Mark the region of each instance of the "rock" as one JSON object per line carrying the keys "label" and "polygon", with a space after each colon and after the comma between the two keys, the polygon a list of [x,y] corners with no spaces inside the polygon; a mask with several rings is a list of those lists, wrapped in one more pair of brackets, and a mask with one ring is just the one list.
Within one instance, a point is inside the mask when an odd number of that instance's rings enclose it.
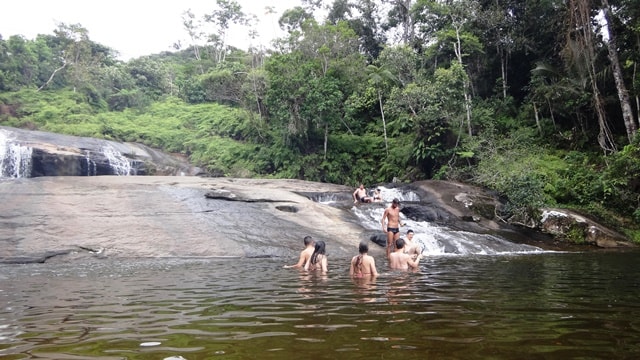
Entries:
{"label": "rock", "polygon": [[[186,160],[177,156],[165,154],[141,144],[131,143],[122,143],[92,138],[80,137],[26,130],[0,126],[0,152],[3,156],[0,160],[0,177],[82,176],[117,175],[194,175],[202,172],[199,168],[191,166]],[[10,163],[17,160],[20,164]]]}
{"label": "rock", "polygon": [[628,247],[633,245],[624,236],[593,221],[577,213],[564,209],[550,209],[543,209],[540,218],[538,227],[540,231],[553,235],[555,239],[560,239],[578,244],[587,244],[605,248],[620,247]]}
{"label": "rock", "polygon": [[[91,177],[43,177],[0,181],[0,262],[9,263],[67,261],[78,259],[157,257],[270,257],[295,259],[303,247],[302,240],[307,234],[326,242],[329,256],[337,261],[357,253],[357,246],[364,236],[362,228],[341,209],[316,202],[298,193],[348,193],[351,189],[343,186],[302,181],[187,177],[182,176],[95,176]],[[213,193],[226,196],[204,196]]]}
{"label": "rock", "polygon": [[[509,224],[496,216],[504,206],[498,197],[486,190],[476,187],[460,183],[441,181],[421,181],[413,184],[422,196],[421,209],[415,209],[413,204],[407,209],[402,209],[403,213],[409,217],[416,217],[435,222],[443,222],[452,228],[479,233],[493,233],[515,242],[524,242],[533,243],[537,246],[547,244],[551,247],[557,248],[559,242],[563,242],[567,245],[586,244],[601,247],[630,247],[634,246],[625,236],[603,226],[579,214],[567,210],[555,209],[543,209],[541,219],[532,222],[531,231],[518,224]],[[545,239],[544,234],[550,235],[551,239]],[[533,242],[526,239],[535,239]]]}

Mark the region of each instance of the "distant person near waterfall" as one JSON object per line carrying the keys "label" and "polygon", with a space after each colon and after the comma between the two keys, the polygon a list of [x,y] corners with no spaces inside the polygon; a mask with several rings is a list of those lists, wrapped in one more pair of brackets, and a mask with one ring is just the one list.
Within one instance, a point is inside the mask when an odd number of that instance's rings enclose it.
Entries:
{"label": "distant person near waterfall", "polygon": [[371,203],[374,199],[368,196],[367,195],[367,191],[362,183],[360,186],[354,191],[353,195],[354,203],[360,202],[363,203]]}

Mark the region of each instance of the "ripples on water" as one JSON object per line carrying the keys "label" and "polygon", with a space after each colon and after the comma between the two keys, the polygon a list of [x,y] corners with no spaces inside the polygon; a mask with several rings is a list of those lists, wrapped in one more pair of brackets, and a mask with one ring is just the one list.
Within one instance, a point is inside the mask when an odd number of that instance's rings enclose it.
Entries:
{"label": "ripples on water", "polygon": [[635,254],[539,254],[514,256],[434,257],[423,262],[418,273],[385,272],[386,262],[379,261],[378,266],[382,273],[376,281],[354,281],[347,276],[348,259],[330,259],[330,273],[325,276],[282,269],[283,261],[268,259],[176,260],[172,259],[64,264],[3,265],[0,270],[0,359],[44,358],[49,359],[257,359],[305,358],[310,359],[390,359],[630,359],[640,357],[640,296],[640,265]]}

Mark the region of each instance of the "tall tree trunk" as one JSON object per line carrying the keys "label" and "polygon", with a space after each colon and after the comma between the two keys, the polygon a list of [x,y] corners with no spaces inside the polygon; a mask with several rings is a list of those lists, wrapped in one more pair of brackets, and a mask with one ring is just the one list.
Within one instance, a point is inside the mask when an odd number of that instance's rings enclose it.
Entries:
{"label": "tall tree trunk", "polygon": [[412,16],[411,15],[412,0],[395,0],[396,6],[400,10],[403,29],[402,40],[402,44],[411,46],[414,39],[415,35]]}
{"label": "tall tree trunk", "polygon": [[608,124],[601,94],[597,84],[597,72],[595,68],[595,45],[593,37],[594,32],[591,22],[591,5],[592,1],[586,0],[570,0],[568,5],[570,14],[566,37],[568,46],[574,41],[573,36],[583,53],[575,54],[576,58],[584,60],[591,88],[592,103],[597,116],[599,129],[598,140],[598,144],[605,153],[617,151],[615,142]]}
{"label": "tall tree trunk", "polygon": [[378,92],[379,104],[382,118],[383,126],[384,138],[385,144],[386,154],[389,155],[388,147],[388,143],[386,126],[386,122],[384,114],[383,107],[381,92],[379,89]]}
{"label": "tall tree trunk", "polygon": [[39,91],[41,90],[50,84],[57,72],[61,71],[63,69],[67,66],[67,62],[63,60],[63,65],[60,67],[55,69],[52,73],[47,81],[36,90]]}
{"label": "tall tree trunk", "polygon": [[616,36],[614,30],[610,25],[611,21],[611,12],[608,0],[603,0],[603,13],[605,21],[605,26],[609,35],[609,39],[606,42],[610,61],[612,66],[615,83],[622,110],[622,114],[629,141],[631,142],[637,132],[637,127],[634,119],[628,91],[624,83],[622,71],[620,64],[616,47]]}
{"label": "tall tree trunk", "polygon": [[[638,124],[640,124],[640,96],[636,95],[635,98],[636,107],[636,111]],[[635,79],[637,75],[637,63],[634,63],[634,65],[633,78]]]}
{"label": "tall tree trunk", "polygon": [[328,133],[329,131],[328,126],[328,122],[325,122],[324,141],[324,160],[328,159],[327,158],[328,139]]}
{"label": "tall tree trunk", "polygon": [[507,69],[508,65],[507,64],[508,58],[505,54],[505,50],[501,48],[499,52],[500,52],[501,68],[501,76],[502,86],[503,98],[506,99],[507,97]]}
{"label": "tall tree trunk", "polygon": [[542,135],[542,129],[540,124],[538,108],[535,102],[536,101],[532,102],[534,110],[534,114],[537,128],[538,128],[539,134]]}
{"label": "tall tree trunk", "polygon": [[[463,87],[464,95],[464,103],[466,115],[467,123],[467,129],[469,136],[472,136],[471,115],[471,96],[469,92],[470,85],[468,75],[464,81]],[[462,57],[460,30],[460,28],[462,27],[454,24],[456,35],[456,42],[454,45],[454,50],[459,63],[464,69],[464,65]]]}

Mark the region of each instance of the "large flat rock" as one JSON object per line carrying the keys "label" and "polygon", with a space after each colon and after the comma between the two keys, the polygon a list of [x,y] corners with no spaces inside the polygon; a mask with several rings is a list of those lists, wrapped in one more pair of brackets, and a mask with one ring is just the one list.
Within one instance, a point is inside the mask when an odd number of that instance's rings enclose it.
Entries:
{"label": "large flat rock", "polygon": [[[309,235],[327,242],[327,250],[331,256],[346,257],[356,252],[358,243],[362,238],[362,228],[343,210],[316,202],[301,194],[336,192],[349,194],[351,189],[343,186],[294,180],[267,180],[168,176],[164,177],[99,176],[95,177],[46,177],[0,181],[0,262],[50,261],[54,259],[70,259],[81,256],[112,257],[252,257],[267,256],[295,258],[302,245],[303,236]],[[205,196],[212,193],[227,195],[213,198]]]}

